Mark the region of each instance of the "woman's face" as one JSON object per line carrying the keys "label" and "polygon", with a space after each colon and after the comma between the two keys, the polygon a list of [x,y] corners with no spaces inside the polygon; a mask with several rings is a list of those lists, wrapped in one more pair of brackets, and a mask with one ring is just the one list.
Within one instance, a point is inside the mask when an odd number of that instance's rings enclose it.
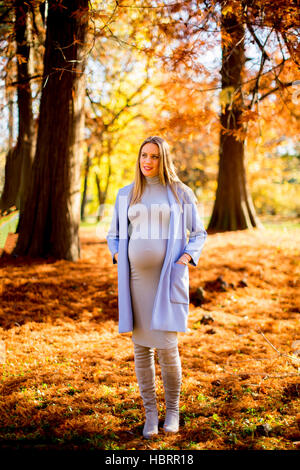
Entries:
{"label": "woman's face", "polygon": [[158,175],[159,169],[159,160],[160,158],[158,145],[150,142],[143,145],[140,158],[140,168],[144,176],[152,177]]}

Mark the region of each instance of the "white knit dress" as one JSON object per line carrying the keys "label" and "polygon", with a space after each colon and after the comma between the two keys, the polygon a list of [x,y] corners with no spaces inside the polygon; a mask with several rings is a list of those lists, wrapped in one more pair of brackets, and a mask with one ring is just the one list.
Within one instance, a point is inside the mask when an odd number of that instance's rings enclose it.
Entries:
{"label": "white knit dress", "polygon": [[150,329],[154,301],[167,248],[170,214],[170,209],[166,186],[161,184],[158,175],[153,177],[146,176],[146,186],[140,202],[128,207],[129,231],[128,255],[130,267],[130,285],[134,324],[132,336],[133,342],[140,345],[155,348],[167,349],[177,346],[177,332],[156,330]]}

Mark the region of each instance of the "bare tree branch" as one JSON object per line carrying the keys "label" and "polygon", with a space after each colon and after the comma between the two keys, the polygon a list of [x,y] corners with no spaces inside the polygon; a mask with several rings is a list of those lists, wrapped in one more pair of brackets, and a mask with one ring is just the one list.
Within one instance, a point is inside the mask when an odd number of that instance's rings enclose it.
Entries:
{"label": "bare tree branch", "polygon": [[260,329],[258,331],[263,337],[272,348],[281,356],[283,356],[293,360],[300,361],[300,358],[299,358],[295,356],[288,355],[279,351],[278,350],[266,337],[262,332]]}

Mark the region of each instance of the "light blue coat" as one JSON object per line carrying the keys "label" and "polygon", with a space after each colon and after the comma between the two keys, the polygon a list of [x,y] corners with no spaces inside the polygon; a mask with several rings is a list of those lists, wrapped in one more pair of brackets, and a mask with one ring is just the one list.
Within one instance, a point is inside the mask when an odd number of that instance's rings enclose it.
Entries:
{"label": "light blue coat", "polygon": [[[187,322],[189,310],[189,266],[175,263],[184,252],[191,255],[190,265],[197,266],[207,235],[199,216],[196,204],[197,200],[191,188],[187,187],[185,198],[189,203],[183,202],[181,189],[179,195],[182,202],[183,213],[169,185],[167,183],[167,191],[170,207],[170,222],[165,259],[161,271],[160,278],[153,307],[151,329],[183,332],[187,331]],[[133,182],[120,189],[117,193],[113,216],[106,238],[113,262],[118,264],[118,293],[119,333],[129,332],[133,330],[133,316],[130,289],[130,267],[128,257],[128,228],[129,220],[127,214],[130,201],[130,193],[134,184]],[[113,257],[118,251],[118,263]],[[187,240],[187,229],[190,233]]]}

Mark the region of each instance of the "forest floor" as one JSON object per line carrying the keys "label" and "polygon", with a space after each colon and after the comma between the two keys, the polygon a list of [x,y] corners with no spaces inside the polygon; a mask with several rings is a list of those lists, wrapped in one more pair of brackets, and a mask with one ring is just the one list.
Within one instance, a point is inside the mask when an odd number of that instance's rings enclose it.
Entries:
{"label": "forest floor", "polygon": [[[189,331],[178,334],[183,373],[180,407],[180,432],[176,435],[165,436],[162,431],[154,439],[146,440],[141,436],[144,419],[142,404],[135,376],[131,333],[118,335],[117,312],[117,265],[113,265],[105,239],[99,239],[91,229],[80,228],[81,258],[78,262],[17,258],[9,255],[15,240],[13,235],[7,241],[4,255],[0,259],[0,373],[0,448],[77,449],[118,449],[279,450],[300,449],[300,331],[299,327],[300,299],[300,229],[283,230],[241,231],[209,235],[197,267],[190,266],[190,302]],[[157,376],[157,391],[161,425],[164,417],[163,389],[159,366],[156,358]],[[196,300],[198,287],[203,288],[204,297],[200,303]]]}

